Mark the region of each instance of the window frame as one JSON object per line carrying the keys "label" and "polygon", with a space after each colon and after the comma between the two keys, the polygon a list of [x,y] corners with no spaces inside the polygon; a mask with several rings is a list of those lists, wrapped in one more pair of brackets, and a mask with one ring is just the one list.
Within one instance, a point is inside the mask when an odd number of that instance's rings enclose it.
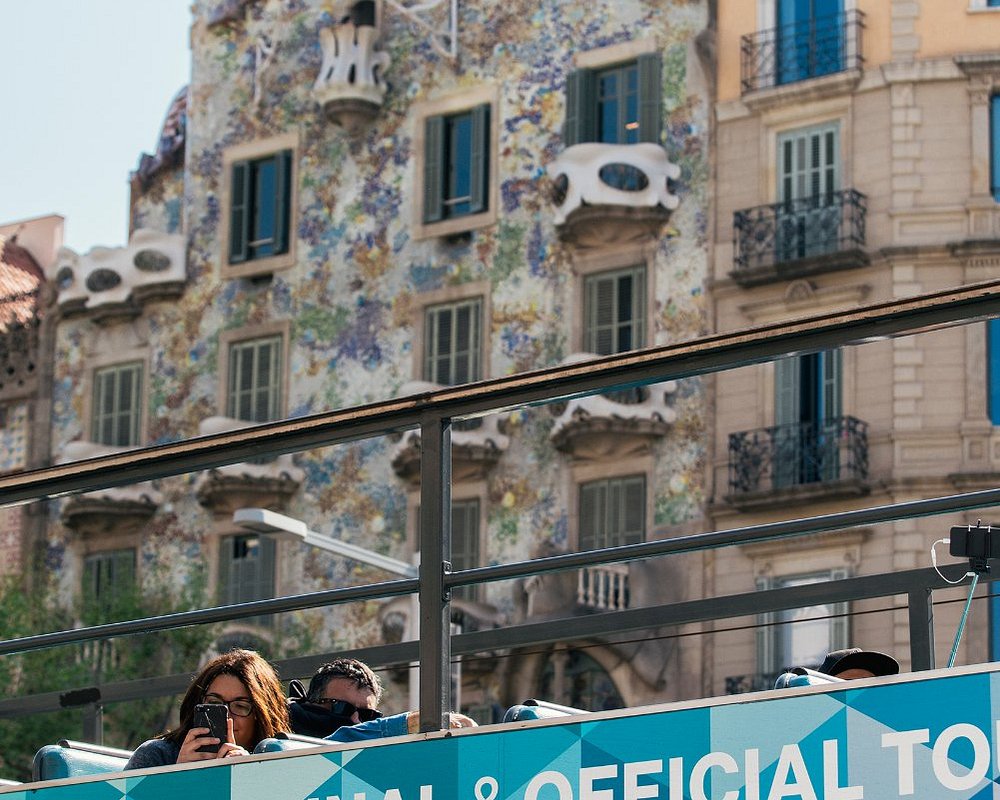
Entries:
{"label": "window frame", "polygon": [[413,344],[412,351],[413,363],[412,374],[419,380],[430,380],[426,375],[426,324],[427,310],[434,307],[463,302],[479,298],[481,302],[480,313],[479,350],[480,380],[490,375],[489,355],[490,351],[488,336],[491,316],[490,285],[485,281],[476,281],[420,294],[414,303],[411,319],[413,334]]}
{"label": "window frame", "polygon": [[[425,306],[423,307],[424,328],[422,360],[423,364],[422,375],[424,380],[441,385],[457,385],[476,382],[483,379],[482,368],[483,310],[484,302],[482,295]],[[440,314],[445,311],[450,312],[452,318],[451,329],[453,346],[447,353],[452,381],[441,381],[436,364],[445,356],[441,353],[430,349],[437,343],[439,337],[431,333],[439,328]],[[455,316],[464,308],[475,309],[475,325],[470,319],[469,332],[469,341],[464,343],[468,346],[462,351],[455,340],[457,328],[454,322]],[[462,381],[455,380],[456,362],[462,352],[467,352],[470,360],[468,380]]]}
{"label": "window frame", "polygon": [[92,597],[94,605],[90,610],[98,613],[101,618],[106,618],[108,613],[113,607],[124,587],[115,585],[112,590],[114,598],[102,598],[99,585],[92,593],[88,584],[90,580],[90,566],[97,563],[98,575],[98,585],[100,581],[100,572],[112,557],[116,561],[125,556],[130,559],[130,584],[126,590],[130,592],[134,591],[138,583],[138,550],[136,546],[127,543],[122,546],[92,550],[82,555],[81,566],[81,602],[86,606]]}
{"label": "window frame", "polygon": [[[584,346],[585,352],[601,355],[613,355],[647,347],[648,331],[647,307],[648,303],[648,267],[644,261],[635,264],[592,273],[583,277],[584,307],[582,311]],[[594,319],[597,312],[596,284],[605,280],[614,280],[612,309],[613,321],[603,326]],[[620,334],[625,325],[619,317],[621,309],[621,291],[620,280],[629,275],[633,282],[629,302],[632,318],[628,326],[630,330],[631,346],[623,350],[620,346]],[[598,345],[601,328],[610,328],[613,341],[610,352],[602,353]]]}
{"label": "window frame", "polygon": [[[289,380],[288,382],[289,357],[290,323],[284,321],[221,332],[219,338],[218,363],[219,380],[218,389],[218,406],[221,414],[233,419],[241,419],[230,415],[230,392],[232,352],[234,348],[270,339],[279,339],[278,350],[280,362],[277,371],[278,385],[276,391],[276,415],[272,421],[284,418],[288,404]],[[241,420],[253,424],[255,420]]]}
{"label": "window frame", "polygon": [[[575,488],[577,525],[577,550],[581,552],[591,550],[644,542],[649,538],[650,520],[647,511],[649,503],[649,482],[648,475],[642,471],[620,475],[604,476],[577,483]],[[595,529],[594,542],[585,548],[583,538],[583,507],[585,490],[603,485],[608,495],[615,489],[622,493],[623,502],[627,491],[626,484],[642,479],[642,525],[639,538],[633,541],[626,531],[604,531],[604,543],[598,542],[598,533]],[[628,512],[623,506],[617,509],[616,516],[620,517]],[[611,503],[608,499],[605,517],[611,516]]]}
{"label": "window frame", "polygon": [[[470,90],[414,105],[414,119],[415,187],[424,187],[416,191],[412,231],[415,240],[466,233],[496,223],[499,200],[498,159],[500,140],[499,85],[487,84]],[[477,113],[482,116],[477,124],[474,119],[471,148],[470,174],[482,176],[481,190],[472,198],[483,208],[454,216],[435,213],[436,197],[445,198],[444,183],[449,172],[443,168],[443,160],[429,159],[429,153],[438,152],[444,157],[446,120]],[[481,164],[474,163],[478,147],[487,150]]]}
{"label": "window frame", "polygon": [[[221,179],[221,218],[219,230],[221,275],[225,278],[250,277],[267,274],[292,266],[296,259],[296,233],[298,222],[298,154],[300,145],[297,131],[241,144],[226,149],[223,154],[223,171]],[[287,153],[284,171],[285,180],[275,189],[286,194],[286,223],[284,227],[285,246],[282,251],[265,256],[233,260],[234,204],[241,201],[234,194],[234,172],[242,165],[258,164]],[[248,187],[245,183],[241,202],[246,203]]]}
{"label": "window frame", "polygon": [[[143,425],[146,417],[144,413],[146,364],[141,358],[129,361],[95,366],[91,372],[89,415],[90,441],[110,447],[138,447],[143,443],[144,435]],[[116,383],[114,388],[115,406],[120,398],[120,388],[119,377],[126,371],[134,371],[132,379],[134,405],[130,413],[130,441],[126,443],[103,441],[99,435],[105,421],[116,428],[115,419],[121,416],[121,412],[117,410],[106,412],[99,397],[102,386],[102,376],[113,375]]]}
{"label": "window frame", "polygon": [[[278,569],[279,551],[278,542],[273,538],[262,534],[238,530],[220,534],[216,541],[217,555],[215,569],[215,596],[221,604],[226,605],[263,599],[272,599],[278,596]],[[270,556],[269,574],[265,578],[270,587],[270,596],[257,596],[246,598],[240,593],[234,594],[229,591],[233,585],[232,576],[234,559],[227,554],[232,551],[235,540],[257,539],[262,556],[260,563],[267,567],[266,556]],[[265,627],[273,625],[273,614],[242,620],[247,624]],[[228,577],[223,578],[224,570]],[[261,583],[259,574],[257,583]]]}

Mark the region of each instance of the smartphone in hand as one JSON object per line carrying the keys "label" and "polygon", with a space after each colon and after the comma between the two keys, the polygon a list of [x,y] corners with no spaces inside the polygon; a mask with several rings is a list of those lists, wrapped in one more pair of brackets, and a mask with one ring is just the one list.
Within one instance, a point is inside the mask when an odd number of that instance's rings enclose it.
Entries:
{"label": "smartphone in hand", "polygon": [[222,742],[227,741],[229,712],[228,707],[223,704],[213,704],[203,703],[195,706],[195,711],[193,721],[193,727],[202,727],[211,729],[210,736],[220,739],[218,743],[201,745],[196,752],[218,752]]}

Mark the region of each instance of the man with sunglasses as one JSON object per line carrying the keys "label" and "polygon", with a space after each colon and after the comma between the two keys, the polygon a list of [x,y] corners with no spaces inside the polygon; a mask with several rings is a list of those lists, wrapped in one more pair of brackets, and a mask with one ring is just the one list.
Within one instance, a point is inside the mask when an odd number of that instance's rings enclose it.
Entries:
{"label": "man with sunglasses", "polygon": [[[344,658],[322,665],[311,680],[308,691],[291,703],[290,710],[293,732],[326,738],[340,742],[351,742],[411,734],[419,732],[419,712],[411,711],[385,717],[376,709],[382,697],[382,684],[370,667],[358,660]],[[474,727],[476,723],[465,715],[451,713],[449,719],[451,728]]]}

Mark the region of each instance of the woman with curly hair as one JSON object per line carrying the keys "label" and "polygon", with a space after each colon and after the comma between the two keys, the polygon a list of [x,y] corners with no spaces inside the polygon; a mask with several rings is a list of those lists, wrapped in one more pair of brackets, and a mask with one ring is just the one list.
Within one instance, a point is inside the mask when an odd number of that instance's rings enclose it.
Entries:
{"label": "woman with curly hair", "polygon": [[[254,650],[234,649],[215,658],[206,665],[191,683],[181,703],[178,727],[146,742],[137,748],[125,766],[127,770],[235,756],[248,755],[261,740],[290,730],[286,698],[273,667]],[[212,736],[208,728],[194,726],[195,706],[201,703],[223,704],[229,708],[228,734],[225,742]],[[200,751],[203,746],[220,744],[217,752]]]}

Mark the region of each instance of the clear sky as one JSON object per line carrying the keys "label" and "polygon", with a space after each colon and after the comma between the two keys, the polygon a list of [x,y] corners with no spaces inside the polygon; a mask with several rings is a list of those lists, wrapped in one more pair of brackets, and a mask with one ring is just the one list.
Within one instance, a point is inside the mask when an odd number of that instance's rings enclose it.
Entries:
{"label": "clear sky", "polygon": [[0,81],[3,87],[0,114],[0,224],[53,213],[65,216],[65,245],[84,253],[94,245],[124,245],[127,236],[129,172],[136,168],[141,151],[153,153],[170,100],[188,81],[190,70],[189,28],[191,0],[0,0]]}

